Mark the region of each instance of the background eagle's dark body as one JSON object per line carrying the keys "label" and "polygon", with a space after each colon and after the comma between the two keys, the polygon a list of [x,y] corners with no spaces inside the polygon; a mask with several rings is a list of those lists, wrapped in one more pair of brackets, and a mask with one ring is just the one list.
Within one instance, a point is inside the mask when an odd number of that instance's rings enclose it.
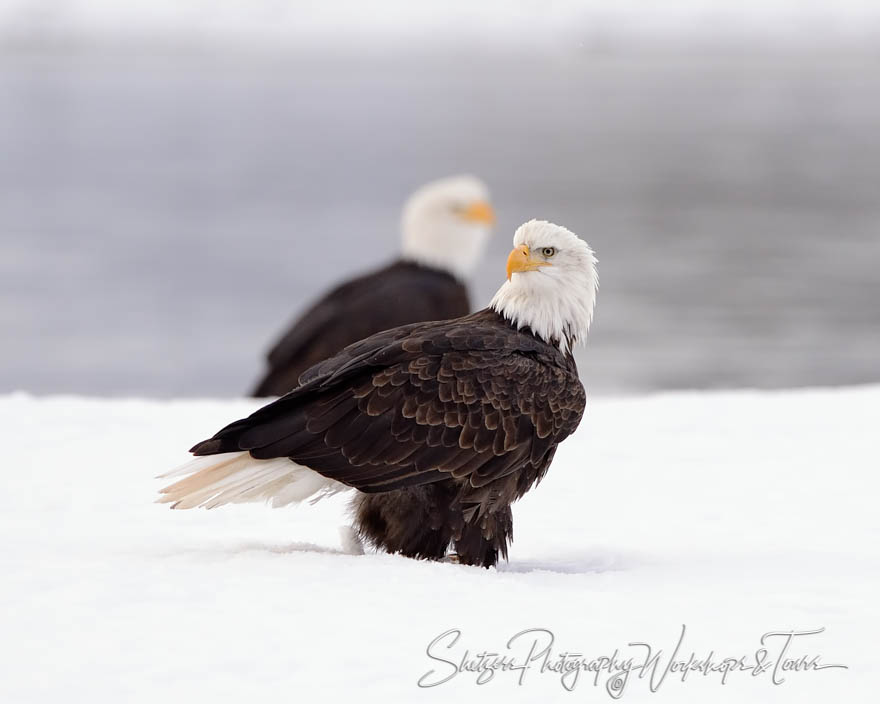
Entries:
{"label": "background eagle's dark body", "polygon": [[299,318],[268,354],[269,369],[252,394],[258,397],[285,394],[296,386],[300,375],[311,366],[334,355],[346,346],[383,330],[412,323],[461,317],[471,312],[465,285],[449,272],[406,261],[397,261],[379,270],[353,279],[333,289]]}
{"label": "background eagle's dark body", "polygon": [[511,504],[544,476],[559,442],[572,433],[581,419],[586,399],[573,358],[525,330],[518,331],[493,310],[488,309],[454,320],[409,325],[375,334],[308,370],[300,387],[242,420],[234,422],[191,450],[196,456],[247,450],[257,459],[284,457],[365,493],[356,500],[356,526],[361,535],[377,546],[412,557],[441,559],[451,542],[463,563],[491,566],[505,553],[512,533]]}

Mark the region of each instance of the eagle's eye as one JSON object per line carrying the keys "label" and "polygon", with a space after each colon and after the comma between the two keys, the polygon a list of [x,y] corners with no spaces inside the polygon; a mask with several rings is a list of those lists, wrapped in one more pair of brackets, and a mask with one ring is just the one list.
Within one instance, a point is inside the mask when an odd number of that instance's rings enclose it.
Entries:
{"label": "eagle's eye", "polygon": [[545,258],[549,258],[555,255],[556,249],[552,247],[545,247],[541,249],[541,253]]}

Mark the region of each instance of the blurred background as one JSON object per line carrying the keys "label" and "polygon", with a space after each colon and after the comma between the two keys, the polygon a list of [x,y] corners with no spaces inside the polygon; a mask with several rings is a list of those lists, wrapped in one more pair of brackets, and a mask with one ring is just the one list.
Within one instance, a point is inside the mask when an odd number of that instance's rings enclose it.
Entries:
{"label": "blurred background", "polygon": [[578,361],[589,392],[610,393],[663,389],[839,385],[880,380],[880,2],[676,1],[653,5],[633,0],[414,3],[397,0],[316,3],[287,0],[0,1],[0,390],[107,395],[226,396],[245,394],[262,369],[264,351],[298,312],[332,283],[390,260],[398,250],[400,206],[414,187],[437,177],[469,171],[488,181],[499,218],[495,238],[472,282],[472,299],[481,308],[501,282],[514,227],[533,216],[560,222],[590,241],[600,258],[601,287],[592,336]]}

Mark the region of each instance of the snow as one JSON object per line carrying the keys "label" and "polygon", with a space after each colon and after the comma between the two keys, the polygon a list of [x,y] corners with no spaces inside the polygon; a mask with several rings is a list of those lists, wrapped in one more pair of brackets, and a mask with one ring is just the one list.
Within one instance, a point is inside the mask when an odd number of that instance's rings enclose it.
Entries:
{"label": "snow", "polygon": [[509,562],[496,571],[413,561],[387,554],[344,554],[339,529],[345,522],[345,501],[340,496],[315,506],[273,510],[259,504],[179,513],[153,502],[160,484],[154,476],[186,460],[186,448],[258,405],[250,400],[157,402],[15,395],[0,397],[0,423],[4,430],[4,490],[0,496],[2,542],[0,702],[110,701],[330,701],[355,693],[360,701],[471,701],[610,700],[603,686],[583,674],[571,694],[551,671],[500,672],[480,687],[466,671],[429,690],[416,685],[430,671],[446,676],[452,666],[427,657],[428,642],[451,628],[462,630],[456,646],[432,651],[454,659],[485,650],[504,651],[508,638],[527,628],[552,630],[557,648],[594,656],[641,652],[627,643],[645,641],[669,654],[686,623],[682,654],[753,655],[764,632],[826,628],[791,644],[790,656],[821,655],[821,662],[850,668],[788,673],[782,685],[772,685],[770,674],[732,673],[723,687],[717,675],[670,676],[654,695],[634,674],[623,692],[624,701],[866,701],[872,678],[880,580],[876,427],[880,387],[832,390],[669,394],[644,397],[593,399],[579,432],[561,447],[545,481],[514,507],[515,537]]}
{"label": "snow", "polygon": [[382,0],[366,3],[355,0],[335,0],[325,3],[266,0],[133,0],[123,3],[112,0],[66,0],[63,4],[49,0],[0,0],[0,39],[12,42],[76,41],[122,43],[133,40],[159,44],[178,41],[186,45],[208,44],[263,46],[297,49],[314,45],[326,49],[366,45],[431,45],[514,46],[525,51],[541,46],[623,43],[637,45],[683,41],[714,47],[718,40],[765,43],[773,48],[853,41],[867,48],[874,46],[880,26],[880,9],[873,0],[672,0],[651,7],[642,0],[558,0],[550,4],[542,0],[485,0],[477,4],[469,0],[447,0],[415,3],[408,0]]}

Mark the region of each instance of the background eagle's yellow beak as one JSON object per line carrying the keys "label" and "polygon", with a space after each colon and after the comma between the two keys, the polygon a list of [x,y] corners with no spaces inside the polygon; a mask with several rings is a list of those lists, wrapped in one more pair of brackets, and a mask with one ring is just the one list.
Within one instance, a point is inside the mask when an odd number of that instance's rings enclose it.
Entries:
{"label": "background eagle's yellow beak", "polygon": [[486,201],[475,201],[469,205],[460,212],[460,216],[466,221],[486,224],[491,225],[496,222],[495,214],[490,204]]}
{"label": "background eagle's yellow beak", "polygon": [[510,280],[513,273],[518,272],[532,271],[543,266],[550,266],[550,263],[540,259],[536,259],[532,257],[528,246],[524,244],[513,249],[508,256],[507,265],[507,279]]}

